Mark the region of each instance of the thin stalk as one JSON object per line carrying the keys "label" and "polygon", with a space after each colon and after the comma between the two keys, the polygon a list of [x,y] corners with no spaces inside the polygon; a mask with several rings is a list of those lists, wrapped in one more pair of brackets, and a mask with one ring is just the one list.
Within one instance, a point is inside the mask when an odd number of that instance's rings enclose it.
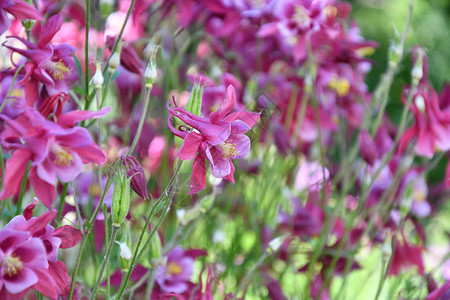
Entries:
{"label": "thin stalk", "polygon": [[19,73],[22,69],[24,66],[25,65],[21,65],[16,71],[14,75],[9,89],[7,95],[6,95],[2,104],[0,107],[0,112],[1,114],[6,104],[7,100],[10,96],[12,92],[15,82]]}
{"label": "thin stalk", "polygon": [[[154,234],[159,228],[159,227],[166,215],[168,210],[168,207],[165,209],[164,214],[160,219],[145,242],[143,247],[141,251],[139,251],[145,234],[147,231],[148,225],[153,214],[158,204],[165,200],[169,197],[169,193],[172,189],[172,186],[180,170],[181,164],[183,161],[179,160],[176,167],[175,171],[171,179],[165,189],[159,200],[155,203],[150,211],[145,224],[142,230],[132,258],[131,265],[124,280],[122,282],[115,299],[119,300],[121,297],[127,285],[130,278],[132,272],[136,264],[138,259],[150,241]],[[166,202],[170,205],[170,199]]]}
{"label": "thin stalk", "polygon": [[118,166],[116,162],[113,166],[111,171],[107,179],[107,181],[100,200],[95,209],[89,221],[87,229],[84,233],[82,241],[81,240],[79,251],[77,257],[77,262],[71,278],[71,287],[69,295],[69,300],[71,300],[73,296],[74,289],[75,283],[75,279],[79,268],[83,250],[86,243],[87,235],[89,235],[92,229],[92,225],[96,218],[102,205],[107,192],[112,182],[115,169]]}
{"label": "thin stalk", "polygon": [[[109,224],[107,212],[107,208],[106,204],[103,204],[103,209],[105,228],[105,244],[107,244],[109,243],[108,239],[109,233]],[[107,291],[108,299],[110,296],[110,263],[108,259],[106,266],[106,273],[107,287]]]}
{"label": "thin stalk", "polygon": [[246,274],[242,280],[241,280],[239,285],[238,286],[234,295],[234,298],[236,298],[241,290],[248,285],[247,282],[248,282],[250,278],[254,273],[262,264],[262,263],[272,254],[267,251],[264,252],[264,253],[259,259]]}
{"label": "thin stalk", "polygon": [[90,300],[95,299],[96,294],[101,281],[106,264],[109,259],[118,231],[121,228],[119,227],[112,226],[111,238],[110,238],[109,242],[104,259],[100,268],[100,270],[91,295]]}
{"label": "thin stalk", "polygon": [[90,19],[90,0],[85,0],[86,11],[85,12],[85,102],[86,104],[90,103],[89,96],[89,41]]}
{"label": "thin stalk", "polygon": [[131,154],[135,148],[140,137],[145,119],[147,112],[150,96],[150,92],[151,94],[152,87],[148,88],[146,86],[144,106],[143,108],[141,117],[138,126],[135,136],[131,145],[127,153],[127,156]]}
{"label": "thin stalk", "polygon": [[103,69],[103,70],[104,75],[109,66],[110,60],[112,56],[115,52],[116,51],[119,44],[124,31],[126,25],[129,19],[130,15],[135,3],[135,0],[132,0],[129,7],[127,12],[126,17],[119,33],[119,34],[116,39],[112,49],[111,52],[111,54],[108,59]]}
{"label": "thin stalk", "polygon": [[58,227],[58,224],[60,220],[62,215],[62,211],[64,206],[65,200],[65,196],[66,198],[69,183],[64,183],[63,185],[63,189],[61,194],[60,199],[59,207],[57,215],[55,222],[55,228]]}

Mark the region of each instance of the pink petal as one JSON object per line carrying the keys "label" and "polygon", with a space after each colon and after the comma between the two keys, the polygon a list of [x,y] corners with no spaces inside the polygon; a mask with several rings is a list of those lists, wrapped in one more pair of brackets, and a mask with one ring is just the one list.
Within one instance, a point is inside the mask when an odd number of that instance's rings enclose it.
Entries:
{"label": "pink petal", "polygon": [[85,165],[87,163],[94,162],[92,163],[102,164],[106,162],[106,157],[103,151],[94,143],[91,145],[86,147],[73,149],[80,157]]}
{"label": "pink petal", "polygon": [[236,100],[235,91],[234,87],[232,85],[228,85],[226,96],[224,102],[220,108],[217,111],[210,114],[209,118],[212,123],[217,123],[221,120],[234,108]]}
{"label": "pink petal", "polygon": [[82,236],[81,232],[77,229],[76,229],[69,225],[65,225],[56,229],[53,234],[53,236],[55,236],[61,239],[61,243],[60,248],[64,249],[73,247],[81,241],[82,237]]}
{"label": "pink petal", "polygon": [[238,135],[231,135],[229,139],[229,142],[235,144],[235,147],[237,155],[236,155],[230,158],[234,159],[238,159],[242,158],[247,154],[250,149],[250,145],[251,143],[249,137],[245,135],[241,134],[236,134]]}
{"label": "pink petal", "polygon": [[188,194],[194,194],[199,192],[205,188],[206,186],[206,173],[205,160],[203,156],[201,155],[197,155],[193,163],[193,171],[191,176],[190,189],[190,193]]}
{"label": "pink petal", "polygon": [[110,107],[107,107],[95,112],[91,111],[72,111],[65,114],[59,117],[57,121],[57,124],[64,127],[69,127],[73,126],[76,122],[78,122],[89,119],[96,119],[101,117],[107,114],[111,109]]}
{"label": "pink petal", "polygon": [[17,193],[19,189],[25,170],[29,161],[31,157],[31,153],[26,149],[17,149],[11,156],[8,160],[5,167],[4,186],[2,191],[0,195],[0,199],[5,199]]}
{"label": "pink petal", "polygon": [[37,290],[41,293],[46,297],[53,299],[57,299],[58,298],[59,290],[62,288],[58,286],[50,273],[48,269],[44,269],[35,270],[36,273],[39,277],[39,281],[35,284],[34,284],[33,288]]}
{"label": "pink petal", "polygon": [[238,120],[236,120],[231,122],[231,134],[243,134],[250,130],[252,128],[242,121]]}
{"label": "pink petal", "polygon": [[194,132],[192,132],[187,135],[177,156],[183,160],[186,160],[193,159],[197,153],[200,145],[203,141],[204,140],[202,136],[201,135]]}
{"label": "pink petal", "polygon": [[62,183],[63,182],[69,182],[76,178],[81,172],[82,168],[83,168],[83,164],[79,156],[73,152],[72,151],[68,151],[72,156],[72,158],[70,162],[70,165],[66,166],[60,166],[57,164],[53,164],[53,168],[54,168],[56,174]]}
{"label": "pink petal", "polygon": [[240,111],[232,113],[223,119],[225,120],[223,121],[232,122],[236,120],[239,120],[243,122],[249,126],[250,128],[253,127],[258,120],[260,116],[260,113],[255,113],[247,111]]}
{"label": "pink petal", "polygon": [[53,202],[56,197],[56,187],[40,179],[36,172],[36,168],[32,168],[30,171],[29,175],[29,179],[31,184],[32,185],[37,197],[39,198],[42,203],[50,209]]}
{"label": "pink petal", "polygon": [[14,0],[14,5],[6,9],[6,10],[17,18],[22,20],[25,19],[43,20],[42,16],[41,15],[36,9],[29,4],[27,3],[23,0]]}
{"label": "pink petal", "polygon": [[32,238],[20,244],[13,252],[16,256],[20,257],[20,259],[25,269],[26,268],[31,268],[35,269],[42,268],[48,268],[48,262],[47,262],[45,246],[40,238]]}
{"label": "pink petal", "polygon": [[39,48],[43,48],[52,40],[54,36],[60,29],[63,23],[63,18],[61,14],[57,14],[47,19],[45,23],[42,27],[39,38],[38,45]]}
{"label": "pink petal", "polygon": [[68,273],[67,269],[65,265],[62,261],[58,261],[55,263],[49,263],[49,273],[55,282],[56,282],[59,293],[59,295],[64,296],[69,292],[70,288],[71,279]]}
{"label": "pink petal", "polygon": [[15,294],[23,291],[29,288],[33,285],[38,282],[38,277],[31,269],[27,268],[23,268],[18,274],[11,279],[5,276],[3,278],[4,284],[7,291],[13,294]]}
{"label": "pink petal", "polygon": [[229,158],[224,157],[221,151],[215,147],[211,147],[206,149],[206,154],[209,161],[211,165],[211,170],[213,175],[218,178],[222,178],[225,176],[229,175],[231,171],[230,162]]}

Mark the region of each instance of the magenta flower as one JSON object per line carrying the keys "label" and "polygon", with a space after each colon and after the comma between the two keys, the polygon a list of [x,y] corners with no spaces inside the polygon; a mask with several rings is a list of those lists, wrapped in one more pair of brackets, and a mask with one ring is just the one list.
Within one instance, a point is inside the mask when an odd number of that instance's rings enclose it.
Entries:
{"label": "magenta flower", "polygon": [[167,262],[165,266],[159,266],[157,273],[156,280],[162,292],[180,294],[184,292],[188,289],[188,284],[193,273],[193,266],[195,258],[202,255],[206,255],[205,251],[193,249],[186,251],[180,247],[176,247],[167,255]]}
{"label": "magenta flower", "polygon": [[0,34],[2,34],[11,26],[11,21],[7,15],[8,13],[21,20],[28,19],[41,20],[43,19],[40,13],[33,7],[27,3],[23,0],[0,0]]}
{"label": "magenta flower", "polygon": [[[168,108],[169,112],[168,125],[172,132],[185,140],[177,156],[183,160],[194,159],[190,194],[196,193],[202,190],[206,187],[206,177],[205,160],[209,161],[212,173],[215,177],[234,182],[234,173],[235,169],[231,160],[243,158],[248,152],[250,148],[250,139],[244,134],[255,124],[258,119],[260,114],[246,111],[241,111],[230,113],[235,105],[235,96],[234,87],[230,85],[227,90],[226,98],[223,105],[216,111],[210,114],[208,118],[197,116],[181,108],[177,107],[173,109]],[[170,122],[173,115],[190,127],[189,130],[185,130],[186,126],[182,126],[176,130]]]}
{"label": "magenta flower", "polygon": [[4,187],[0,195],[0,199],[5,199],[17,193],[28,162],[31,160],[31,167],[28,176],[38,198],[49,208],[54,200],[56,195],[55,187],[57,177],[62,182],[68,182],[76,178],[81,171],[83,164],[92,162],[101,164],[105,162],[106,158],[103,152],[94,142],[86,129],[78,127],[66,128],[76,122],[91,117],[105,114],[109,109],[93,113],[80,111],[74,111],[59,117],[57,124],[47,120],[40,114],[31,108],[26,108],[23,114],[14,120],[12,120],[5,116],[1,116],[8,126],[1,136],[3,146],[14,151],[6,163],[5,182]]}
{"label": "magenta flower", "polygon": [[72,247],[78,243],[81,239],[81,233],[77,230],[69,226],[65,226],[55,229],[47,223],[56,216],[56,211],[50,211],[37,218],[33,218],[27,219],[22,216],[15,216],[0,232],[0,298],[5,299],[20,299],[27,293],[30,288],[34,288],[47,297],[55,299],[66,294],[70,286],[70,278],[63,262],[57,260],[57,252],[59,248],[67,248]]}
{"label": "magenta flower", "polygon": [[[424,275],[424,265],[422,255],[423,248],[419,246],[410,245],[402,233],[402,238],[397,240],[396,246],[393,255],[392,262],[388,271],[388,275],[392,275],[396,276],[402,272],[416,266],[420,275]],[[392,238],[393,242],[396,237],[395,237]]]}
{"label": "magenta flower", "polygon": [[38,39],[38,43],[34,44],[22,38],[14,37],[23,43],[29,49],[21,49],[6,45],[9,49],[22,55],[27,58],[24,68],[25,72],[25,77],[19,82],[26,85],[26,103],[31,106],[38,97],[38,82],[43,83],[46,88],[49,95],[53,95],[62,92],[69,93],[69,83],[77,77],[74,59],[72,53],[77,49],[67,44],[62,44],[55,46],[49,44],[53,37],[61,28],[63,21],[63,17],[59,14],[49,18],[44,25],[40,26],[36,23],[33,33]]}

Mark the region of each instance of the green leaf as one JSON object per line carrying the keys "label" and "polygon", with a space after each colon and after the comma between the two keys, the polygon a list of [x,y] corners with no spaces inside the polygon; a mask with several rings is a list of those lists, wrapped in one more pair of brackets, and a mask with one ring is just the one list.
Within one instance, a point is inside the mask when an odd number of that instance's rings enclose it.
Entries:
{"label": "green leaf", "polygon": [[[73,58],[74,58],[77,71],[79,81],[81,82],[82,80],[82,70],[80,61],[78,59],[73,51],[71,51]],[[84,92],[83,94],[85,94]]]}

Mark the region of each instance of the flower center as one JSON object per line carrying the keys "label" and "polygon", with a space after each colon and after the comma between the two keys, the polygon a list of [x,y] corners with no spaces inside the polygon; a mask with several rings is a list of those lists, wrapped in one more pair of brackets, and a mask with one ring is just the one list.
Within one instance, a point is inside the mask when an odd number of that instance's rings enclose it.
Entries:
{"label": "flower center", "polygon": [[7,275],[10,277],[16,275],[22,270],[23,266],[22,261],[21,263],[20,257],[18,257],[13,254],[12,254],[5,257],[3,264],[5,266],[4,271],[4,276]]}
{"label": "flower center", "polygon": [[218,145],[222,152],[223,157],[230,158],[234,156],[238,155],[238,151],[236,149],[236,144],[231,142],[233,141],[232,140],[228,140],[224,142],[223,142]]}
{"label": "flower center", "polygon": [[339,78],[335,77],[330,81],[328,85],[331,90],[335,91],[338,96],[341,97],[345,96],[349,93],[350,87],[350,85],[348,81],[344,78]]}
{"label": "flower center", "polygon": [[332,5],[329,5],[324,8],[325,15],[330,18],[332,18],[336,16],[337,14],[337,9],[336,7]]}
{"label": "flower center", "polygon": [[294,10],[295,10],[293,16],[292,15],[292,19],[298,27],[303,27],[309,26],[310,17],[309,17],[302,6],[296,6]]}
{"label": "flower center", "polygon": [[53,145],[52,147],[52,151],[55,156],[55,158],[53,161],[53,163],[59,166],[69,166],[73,160],[73,155],[66,150],[62,147],[58,145]]}
{"label": "flower center", "polygon": [[182,272],[182,267],[176,263],[174,262],[170,262],[167,267],[167,273],[171,275],[177,275]]}
{"label": "flower center", "polygon": [[48,71],[55,80],[59,80],[64,79],[64,76],[70,72],[70,68],[66,66],[62,60],[61,58],[60,60],[56,62],[54,61],[50,61],[46,62],[45,66],[47,71]]}

